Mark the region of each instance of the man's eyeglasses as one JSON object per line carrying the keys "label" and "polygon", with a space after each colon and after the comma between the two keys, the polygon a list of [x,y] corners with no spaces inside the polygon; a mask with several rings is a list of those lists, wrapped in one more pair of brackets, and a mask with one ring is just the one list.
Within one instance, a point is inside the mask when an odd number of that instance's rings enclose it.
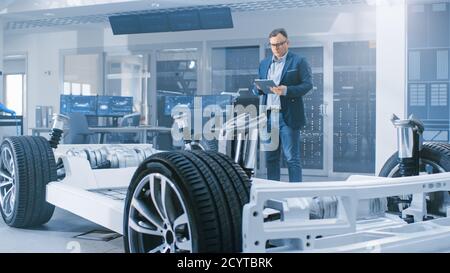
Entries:
{"label": "man's eyeglasses", "polygon": [[278,43],[274,44],[270,43],[268,43],[268,46],[277,48],[283,46],[287,41],[286,39],[285,41]]}

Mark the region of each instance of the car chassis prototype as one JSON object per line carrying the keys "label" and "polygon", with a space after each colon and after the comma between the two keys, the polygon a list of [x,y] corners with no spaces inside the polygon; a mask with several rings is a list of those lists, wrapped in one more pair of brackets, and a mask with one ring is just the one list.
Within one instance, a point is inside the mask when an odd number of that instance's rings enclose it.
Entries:
{"label": "car chassis prototype", "polygon": [[[57,145],[62,132],[63,117],[59,115],[55,120],[51,140],[27,136],[6,138],[1,146],[0,161],[0,206],[3,219],[11,227],[26,228],[44,224],[51,219],[55,206],[66,210],[123,235],[126,252],[409,252],[440,252],[450,250],[450,197],[450,145],[440,143],[422,143],[423,124],[412,118],[401,120],[396,117],[392,120],[398,131],[399,150],[387,161],[380,174],[385,177],[351,175],[346,181],[295,183],[272,181],[253,177],[258,139],[250,138],[266,119],[251,119],[246,115],[239,116],[226,123],[220,131],[219,152],[209,151],[200,142],[186,141],[186,150],[166,152],[156,150],[148,144],[96,145]],[[228,134],[235,134],[235,140],[229,141]],[[245,128],[239,134],[237,128]]]}

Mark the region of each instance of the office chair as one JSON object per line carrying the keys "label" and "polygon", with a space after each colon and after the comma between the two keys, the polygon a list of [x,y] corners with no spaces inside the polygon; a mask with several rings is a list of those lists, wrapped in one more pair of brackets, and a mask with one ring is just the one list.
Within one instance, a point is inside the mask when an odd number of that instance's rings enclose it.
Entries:
{"label": "office chair", "polygon": [[88,123],[85,115],[81,113],[70,113],[69,115],[70,119],[69,124],[69,131],[66,137],[65,138],[65,143],[70,144],[87,144],[91,142],[91,136],[94,134],[89,130],[88,125]]}
{"label": "office chair", "polygon": [[[135,112],[124,116],[123,117],[120,122],[119,127],[139,126],[141,117],[141,115],[139,112]],[[140,142],[138,138],[136,137],[138,133],[122,133],[119,135],[120,143],[138,143]]]}

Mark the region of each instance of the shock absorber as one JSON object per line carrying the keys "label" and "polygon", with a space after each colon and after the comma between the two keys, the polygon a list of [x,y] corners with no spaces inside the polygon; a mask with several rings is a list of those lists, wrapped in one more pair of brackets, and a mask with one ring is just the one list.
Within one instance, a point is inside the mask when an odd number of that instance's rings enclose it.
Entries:
{"label": "shock absorber", "polygon": [[249,113],[243,113],[227,121],[220,130],[219,139],[219,152],[230,156],[234,161],[236,163],[240,165],[249,177],[253,177],[255,173],[257,156],[259,131],[258,130],[267,124],[267,116],[258,116],[254,117]]}
{"label": "shock absorber", "polygon": [[64,115],[60,114],[54,114],[53,117],[52,132],[51,130],[50,137],[51,137],[49,141],[51,147],[55,149],[56,149],[60,142],[64,127],[64,123],[71,119],[70,118]]}
{"label": "shock absorber", "polygon": [[399,173],[401,177],[419,175],[420,169],[420,152],[422,148],[423,140],[422,134],[424,130],[424,126],[422,122],[413,118],[412,114],[408,119],[404,120],[399,119],[395,114],[391,120],[393,124],[397,129],[398,158],[399,168]]}
{"label": "shock absorber", "polygon": [[[420,154],[422,149],[424,126],[421,121],[414,119],[412,115],[407,120],[400,120],[397,116],[393,115],[391,121],[397,129],[398,153],[398,159],[399,175],[403,177],[408,176],[415,176],[420,174]],[[426,194],[418,193],[411,196],[406,196],[398,197],[396,202],[404,220],[410,223],[425,220],[427,215],[427,207]],[[409,204],[409,206],[404,206],[405,204]]]}

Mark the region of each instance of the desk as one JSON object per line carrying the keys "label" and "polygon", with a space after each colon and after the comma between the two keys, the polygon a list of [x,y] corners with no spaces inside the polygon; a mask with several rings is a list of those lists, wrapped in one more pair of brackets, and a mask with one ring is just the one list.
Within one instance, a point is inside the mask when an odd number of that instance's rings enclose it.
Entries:
{"label": "desk", "polygon": [[[138,133],[141,135],[141,139],[142,143],[147,143],[147,132],[158,132],[156,133],[164,132],[171,132],[171,128],[169,127],[142,125],[144,126],[130,127],[89,127],[89,131],[100,134],[100,143],[104,143],[104,136],[109,133]],[[34,136],[39,136],[43,133],[50,133],[52,129],[50,128],[31,128],[32,134]],[[153,143],[155,143],[156,135],[153,138]]]}
{"label": "desk", "polygon": [[[104,143],[104,138],[105,134],[110,133],[137,133],[141,134],[141,143],[147,143],[147,133],[150,132],[170,132],[172,128],[168,127],[153,126],[143,125],[145,126],[129,127],[89,127],[89,131],[93,133],[99,133],[100,135],[100,143]],[[153,140],[153,144],[155,144],[155,136],[154,135]]]}
{"label": "desk", "polygon": [[[172,128],[171,127],[153,126],[145,125],[147,126],[141,126],[139,127],[145,128],[145,141],[147,137],[147,133],[150,132],[157,133],[153,135],[152,145],[153,144],[155,148],[156,146],[156,138],[158,134],[164,132],[169,132],[169,134],[172,130]],[[143,142],[146,143],[148,142]]]}
{"label": "desk", "polygon": [[[14,127],[19,126],[20,128],[20,135],[23,135],[23,117],[19,115],[19,116],[4,115],[0,115],[0,127]],[[13,134],[16,135],[17,132]]]}

